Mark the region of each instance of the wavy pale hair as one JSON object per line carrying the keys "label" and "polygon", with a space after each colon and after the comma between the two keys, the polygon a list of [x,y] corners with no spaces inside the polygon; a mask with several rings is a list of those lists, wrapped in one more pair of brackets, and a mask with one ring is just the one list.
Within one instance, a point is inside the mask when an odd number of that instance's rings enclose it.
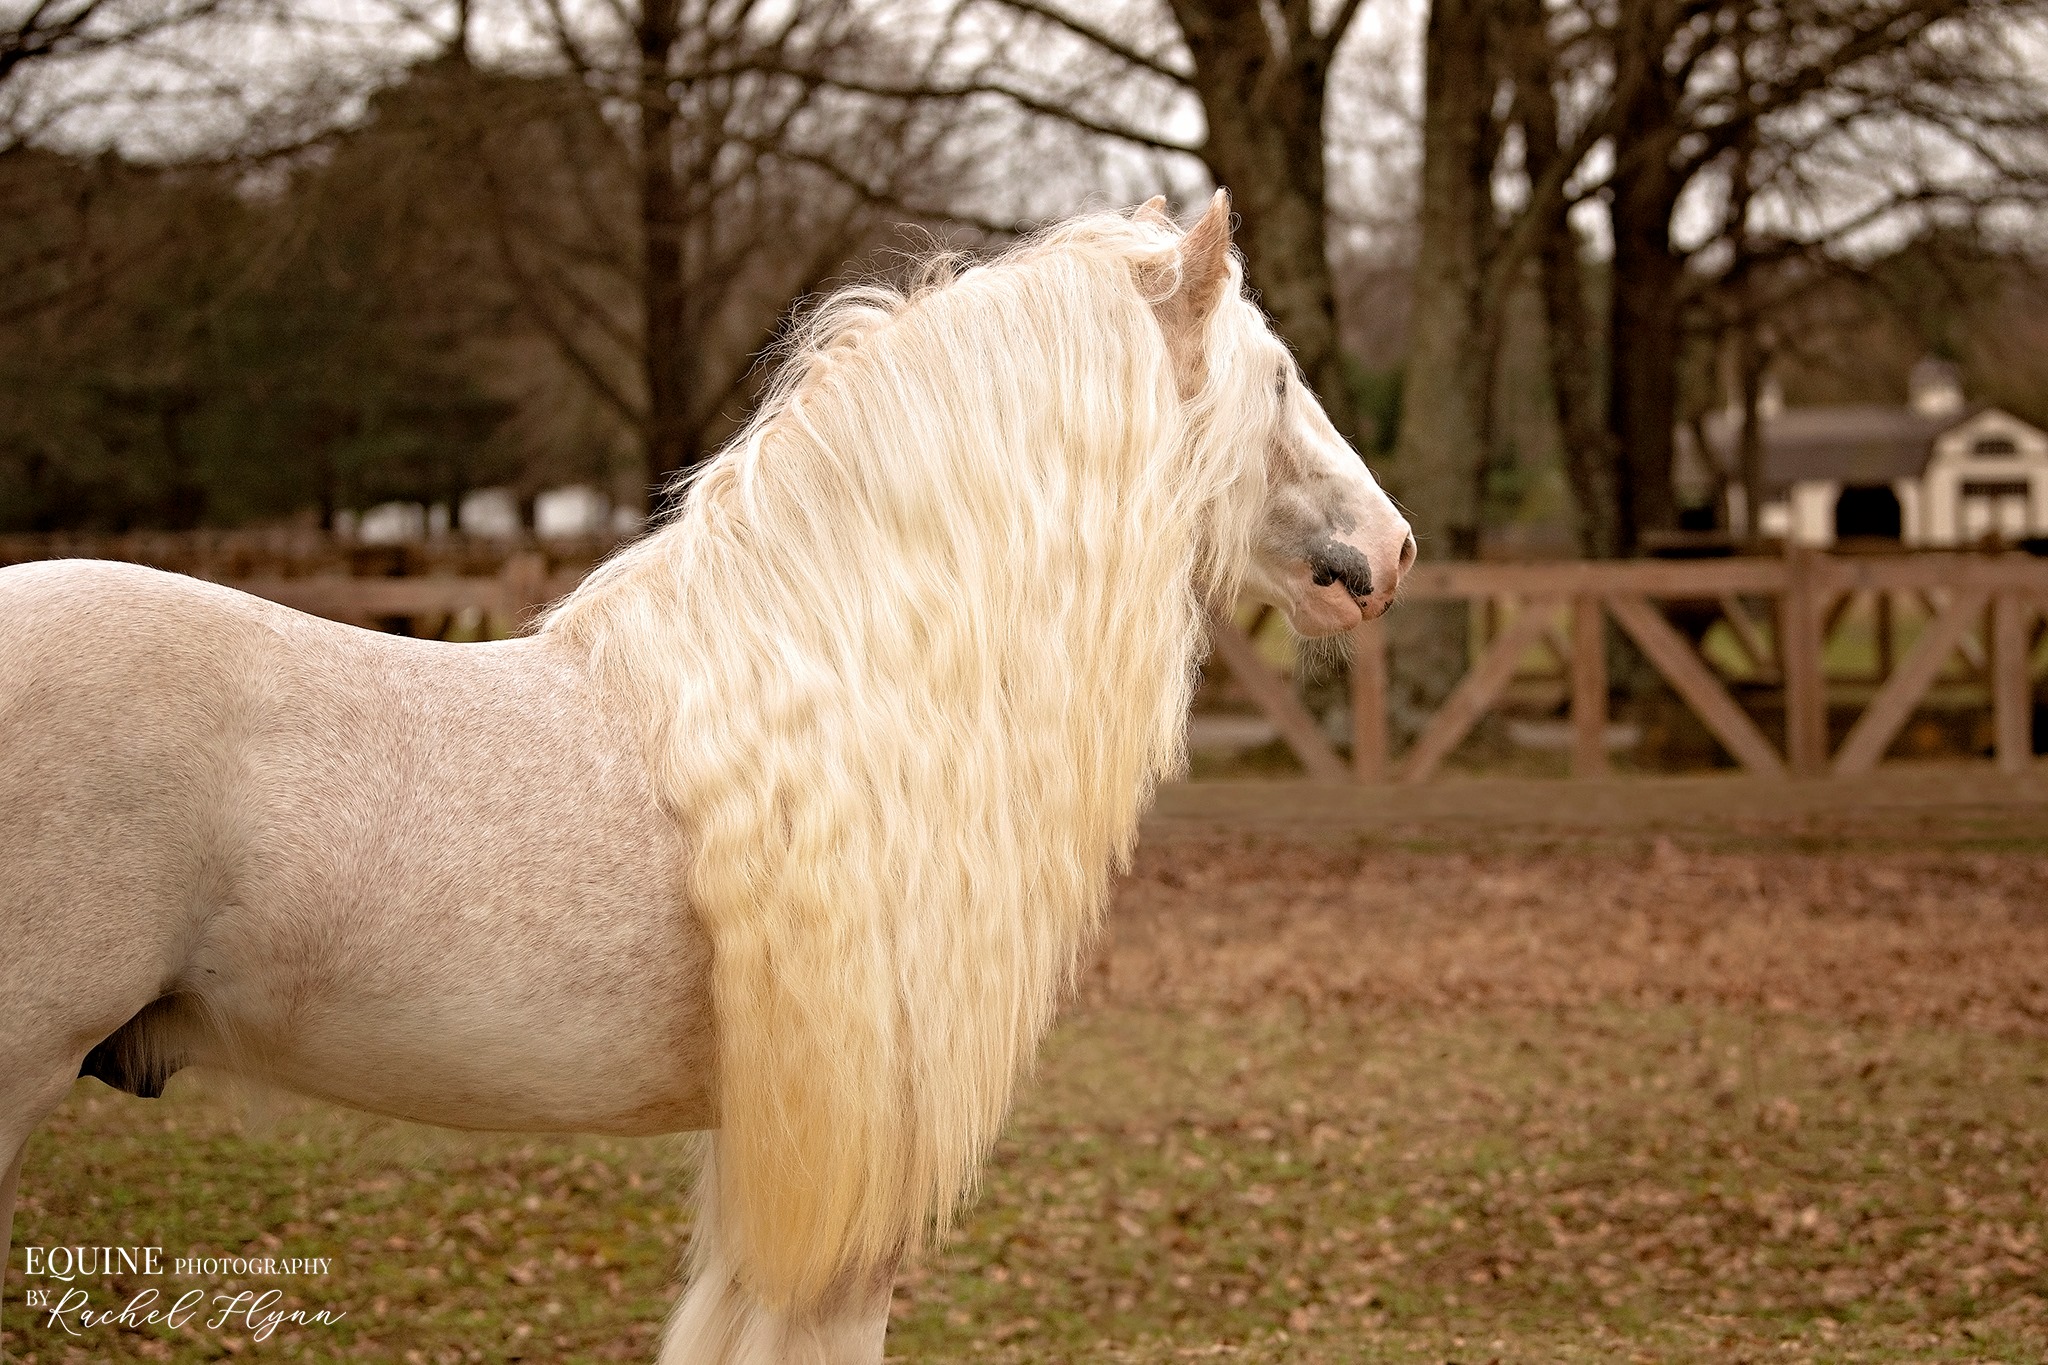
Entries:
{"label": "wavy pale hair", "polygon": [[1154,785],[1183,762],[1184,719],[1211,601],[1234,594],[1264,497],[1268,367],[1232,363],[1265,332],[1222,237],[1216,247],[1215,307],[1198,311],[1195,364],[1175,354],[1172,319],[1187,239],[1160,214],[1075,218],[986,263],[940,268],[905,293],[864,286],[836,294],[809,316],[757,417],[695,479],[675,520],[601,567],[544,625],[587,651],[597,674],[644,721],[654,782],[688,847],[688,897],[712,940],[720,1122],[703,1180],[698,1276],[730,1277],[772,1307],[800,1306],[915,1249],[963,1202],[1132,844]]}

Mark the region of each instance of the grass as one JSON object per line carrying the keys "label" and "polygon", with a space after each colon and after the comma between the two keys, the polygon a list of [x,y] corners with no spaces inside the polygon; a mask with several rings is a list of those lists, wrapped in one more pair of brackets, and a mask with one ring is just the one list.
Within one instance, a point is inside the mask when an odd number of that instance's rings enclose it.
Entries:
{"label": "grass", "polygon": [[[20,1361],[213,1360],[257,1352],[288,1359],[407,1361],[546,1359],[649,1359],[686,1228],[683,1172],[674,1143],[594,1139],[542,1140],[451,1134],[356,1115],[292,1099],[259,1099],[256,1115],[228,1087],[179,1076],[162,1100],[147,1104],[84,1082],[36,1140],[24,1182],[7,1303],[11,1357]],[[86,1280],[97,1308],[115,1307],[155,1285],[165,1301],[196,1287],[208,1296],[275,1287],[286,1297],[280,1307],[345,1312],[333,1327],[281,1328],[268,1342],[256,1342],[246,1322],[189,1321],[176,1331],[97,1328],[71,1338],[22,1308],[23,1244],[159,1245],[168,1257],[231,1256],[332,1257],[327,1276],[178,1275]]]}
{"label": "grass", "polygon": [[[1085,1356],[1102,1344],[1143,1359],[1220,1346],[1274,1359],[1625,1358],[1642,1349],[1707,1360],[1735,1348],[1812,1356],[1859,1348],[1878,1358],[1919,1358],[1924,1351],[2020,1356],[2040,1346],[2041,1122],[2048,1092],[2042,1049],[1972,1050],[1954,1038],[1781,1025],[1759,1038],[1751,1021],[1722,1010],[1385,1020],[1367,1033],[1333,1023],[1302,1030],[1274,1017],[1263,1030],[1132,1018],[1116,1021],[1114,1056],[1099,1038],[1065,1038],[1055,1057],[1082,1083],[1059,1111],[1098,1118],[1090,1129],[1027,1115],[999,1158],[987,1199],[930,1280],[915,1281],[896,1349],[913,1358],[964,1357],[957,1335],[1030,1340],[1018,1357]],[[1951,1078],[1967,1062],[1997,1098],[1957,1096]]]}
{"label": "grass", "polygon": [[[951,1239],[900,1279],[889,1351],[914,1360],[1324,1361],[2041,1360],[2048,1347],[2048,945],[2039,853],[1702,851],[1656,842],[1625,851],[1493,853],[1207,841],[1151,850],[1121,893],[1115,928],[991,1163],[984,1192]],[[246,1105],[220,1086],[180,1076],[164,1100],[144,1103],[84,1082],[32,1148],[8,1289],[9,1348],[22,1360],[649,1360],[688,1229],[679,1143],[477,1137],[433,1132],[288,1100]],[[21,1244],[159,1243],[173,1256],[212,1252],[335,1257],[330,1276],[272,1281],[295,1306],[346,1309],[337,1326],[285,1328],[263,1343],[233,1325],[170,1332],[99,1329],[77,1340],[24,1321]],[[133,1278],[91,1288],[105,1305],[145,1286]],[[188,1281],[232,1293],[233,1276]]]}

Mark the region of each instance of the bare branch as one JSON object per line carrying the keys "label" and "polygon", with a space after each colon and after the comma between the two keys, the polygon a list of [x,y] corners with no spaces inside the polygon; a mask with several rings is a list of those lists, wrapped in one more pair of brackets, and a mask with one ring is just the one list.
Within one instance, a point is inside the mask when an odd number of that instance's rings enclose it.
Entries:
{"label": "bare branch", "polygon": [[814,82],[849,93],[904,101],[962,101],[985,97],[1003,99],[1030,113],[1051,118],[1085,132],[1160,151],[1196,156],[1202,152],[1199,146],[1088,116],[1058,99],[1043,97],[995,81],[979,80],[948,85],[921,86],[863,80],[859,78],[782,68],[762,67],[780,74]]}
{"label": "bare branch", "polygon": [[[1165,58],[1146,53],[1097,26],[1086,22],[1043,0],[981,0],[1013,12],[1041,20],[1084,40],[1122,62],[1180,86],[1188,87],[1190,74],[1168,63]],[[1360,0],[1346,0],[1347,10],[1355,10]]]}

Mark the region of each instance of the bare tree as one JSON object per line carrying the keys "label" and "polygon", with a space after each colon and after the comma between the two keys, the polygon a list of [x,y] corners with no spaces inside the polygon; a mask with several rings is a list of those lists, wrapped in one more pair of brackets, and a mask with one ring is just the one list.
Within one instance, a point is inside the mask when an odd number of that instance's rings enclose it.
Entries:
{"label": "bare tree", "polygon": [[1230,186],[1242,220],[1240,235],[1260,301],[1294,349],[1306,375],[1343,433],[1356,439],[1359,427],[1355,399],[1338,342],[1334,298],[1327,253],[1329,231],[1324,121],[1331,70],[1339,47],[1360,8],[1358,0],[1343,0],[1318,28],[1309,0],[1264,5],[1253,0],[1175,0],[1172,6],[1188,56],[1189,83],[1201,101],[1207,130],[1199,154],[1218,182]]}
{"label": "bare tree", "polygon": [[[1357,409],[1338,339],[1328,248],[1327,173],[1324,124],[1332,67],[1362,0],[1340,0],[1319,23],[1311,0],[1170,0],[1116,17],[1054,0],[962,0],[951,9],[973,54],[939,66],[921,86],[836,76],[846,88],[950,102],[998,104],[1150,155],[1198,160],[1215,182],[1229,186],[1242,223],[1234,237],[1245,253],[1252,283],[1341,432],[1356,437]],[[1188,107],[1200,110],[1200,131],[1181,136],[1158,111]],[[977,14],[1003,21],[994,36],[966,21]]]}
{"label": "bare tree", "polygon": [[[1470,558],[1479,550],[1486,458],[1493,442],[1494,381],[1511,297],[1539,250],[1558,251],[1568,199],[1566,188],[1586,146],[1534,153],[1514,165],[1515,144],[1532,149],[1534,136],[1520,125],[1557,117],[1555,105],[1530,108],[1517,93],[1549,83],[1548,42],[1531,52],[1530,37],[1547,33],[1541,0],[1434,0],[1425,32],[1421,186],[1408,353],[1403,376],[1402,421],[1392,472],[1424,557]],[[1463,620],[1444,607],[1424,607],[1395,618],[1394,720],[1410,730],[1441,701],[1465,669]],[[1523,171],[1521,201],[1504,205],[1499,193],[1504,175]]]}
{"label": "bare tree", "polygon": [[[1477,539],[1477,485],[1501,307],[1526,271],[1536,270],[1547,306],[1554,394],[1587,553],[1631,553],[1645,535],[1677,524],[1672,432],[1682,417],[1677,377],[1686,328],[1715,290],[1737,290],[1757,271],[1794,258],[1838,257],[1881,228],[1949,211],[1975,215],[2041,199],[2048,175],[2048,93],[2024,56],[2039,0],[1615,0],[1487,5],[1438,0],[1426,35],[1425,150],[1413,341],[1398,478],[1439,549],[1465,553]],[[1604,318],[1594,317],[1574,215],[1598,210],[1611,255]]]}
{"label": "bare tree", "polygon": [[917,199],[944,200],[937,188],[957,162],[945,109],[829,76],[845,69],[877,73],[876,89],[917,88],[926,79],[917,54],[890,40],[863,6],[840,0],[787,4],[649,0],[594,26],[559,0],[541,0],[538,12],[550,36],[558,123],[581,129],[584,143],[611,131],[617,146],[559,160],[557,173],[578,182],[567,195],[526,185],[519,164],[489,161],[500,255],[527,311],[556,341],[611,409],[639,433],[651,489],[700,461],[793,306],[827,282],[884,232],[892,214],[930,216]]}
{"label": "bare tree", "polygon": [[2024,51],[2028,23],[2048,12],[2034,0],[1908,0],[1847,4],[1823,0],[1737,0],[1693,8],[1666,0],[1624,0],[1589,12],[1613,67],[1604,119],[1613,168],[1601,187],[1611,227],[1613,283],[1608,320],[1608,431],[1617,453],[1617,543],[1626,551],[1645,533],[1676,525],[1672,436],[1680,418],[1677,369],[1686,318],[1706,294],[1776,262],[1853,253],[1875,230],[1947,213],[1979,215],[2004,205],[2040,203],[2048,189],[2048,93]]}
{"label": "bare tree", "polygon": [[68,164],[63,154],[40,144],[64,119],[112,102],[117,97],[98,84],[73,80],[82,65],[103,61],[153,62],[180,37],[209,24],[225,22],[248,7],[245,0],[0,0],[0,179],[4,179],[8,222],[0,230],[0,325],[18,324],[35,315],[88,301],[115,276],[163,253],[173,225],[112,207],[138,177],[112,159],[90,170]]}
{"label": "bare tree", "polygon": [[225,0],[12,0],[0,10],[0,86],[16,76],[27,63],[95,55],[135,46],[220,14]]}
{"label": "bare tree", "polygon": [[0,152],[28,145],[111,146],[126,140],[132,155],[140,133],[151,126],[181,146],[156,157],[205,155],[217,150],[215,134],[247,93],[243,79],[214,60],[241,47],[238,40],[263,28],[277,33],[290,24],[290,10],[279,0],[0,0]]}
{"label": "bare tree", "polygon": [[[1682,343],[1707,304],[1753,317],[1766,292],[1735,309],[1729,300],[1774,263],[1839,256],[1876,228],[1947,209],[1977,213],[2041,197],[2048,93],[2020,55],[2042,5],[2023,0],[1435,0],[1426,33],[1422,184],[1401,439],[1392,470],[1426,554],[1470,555],[1478,545],[1498,350],[1509,300],[1533,276],[1545,302],[1552,392],[1585,553],[1626,554],[1678,520],[1672,461]],[[1458,624],[1422,611],[1397,620],[1397,696],[1415,715],[1441,697],[1464,667]],[[1610,253],[1604,310],[1592,298],[1579,222],[1596,215]]]}
{"label": "bare tree", "polygon": [[1490,389],[1504,292],[1493,277],[1502,269],[1491,179],[1503,131],[1493,96],[1496,87],[1492,8],[1485,0],[1439,0],[1431,6],[1425,41],[1422,182],[1410,330],[1395,477],[1424,556],[1469,558],[1476,552],[1479,532],[1479,476],[1489,438]]}

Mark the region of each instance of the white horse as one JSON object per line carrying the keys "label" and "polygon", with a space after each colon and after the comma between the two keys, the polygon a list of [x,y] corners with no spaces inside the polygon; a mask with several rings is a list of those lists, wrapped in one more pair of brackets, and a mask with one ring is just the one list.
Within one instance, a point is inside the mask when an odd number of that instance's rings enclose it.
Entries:
{"label": "white horse", "polygon": [[1072,219],[986,265],[936,268],[910,293],[849,289],[816,312],[758,417],[697,479],[676,519],[602,566],[528,637],[484,646],[410,641],[337,625],[199,581],[111,563],[53,562],[0,570],[0,1266],[25,1140],[82,1074],[149,1096],[180,1066],[211,1066],[375,1113],[461,1128],[637,1134],[710,1129],[688,1286],[664,1338],[661,1362],[878,1362],[894,1269],[962,1204],[1159,781],[1182,761],[1184,715],[1210,609],[1245,588],[1311,635],[1336,634],[1385,609],[1415,551],[1407,525],[1333,428],[1241,286],[1222,193],[1186,234],[1159,207]]}

